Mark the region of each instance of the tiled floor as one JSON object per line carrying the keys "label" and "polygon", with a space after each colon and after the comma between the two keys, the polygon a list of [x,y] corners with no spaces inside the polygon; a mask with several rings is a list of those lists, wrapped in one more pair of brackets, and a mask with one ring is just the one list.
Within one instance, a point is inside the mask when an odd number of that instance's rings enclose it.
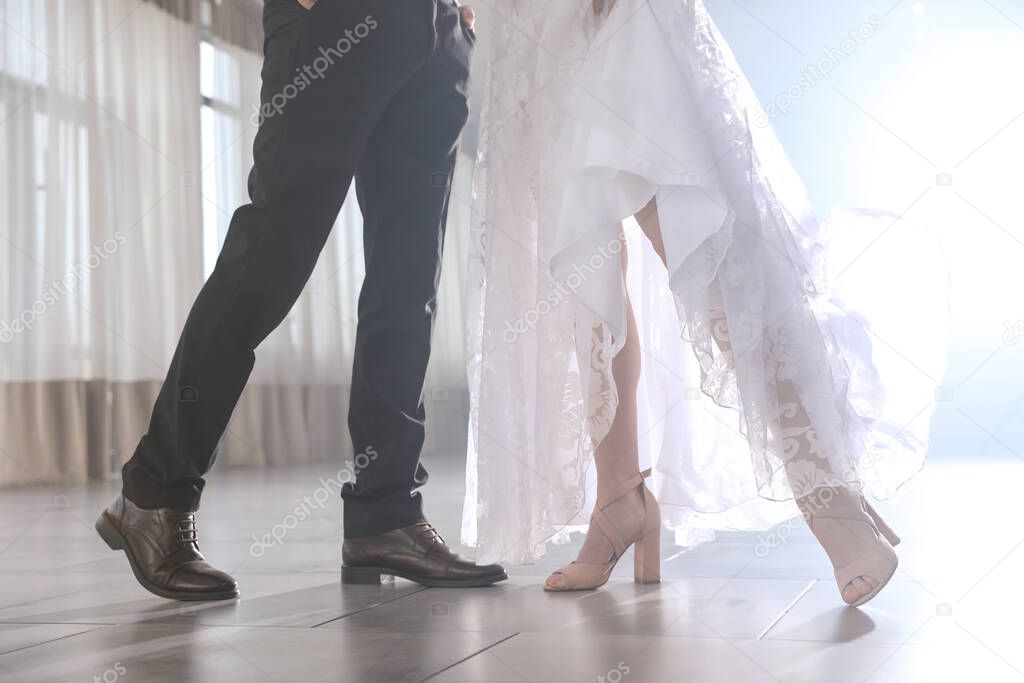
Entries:
{"label": "tiled floor", "polygon": [[[544,576],[573,555],[575,547],[562,546],[540,566],[513,568],[510,582],[484,590],[427,589],[402,581],[378,587],[339,585],[340,503],[334,498],[271,545],[254,542],[287,518],[299,497],[314,491],[330,466],[290,470],[217,472],[211,481],[199,524],[204,550],[213,563],[236,574],[244,597],[235,602],[179,604],[152,596],[134,584],[123,555],[109,552],[92,530],[93,517],[117,489],[114,483],[67,489],[37,488],[0,493],[0,683],[48,681],[226,682],[231,681],[410,681],[514,683],[558,681],[755,683],[763,681],[808,682],[1024,681],[1020,617],[1024,602],[1024,520],[1017,501],[1024,484],[1024,466],[998,463],[959,465],[934,463],[883,510],[903,536],[900,569],[892,585],[863,610],[842,608],[825,558],[805,529],[763,558],[754,552],[758,536],[734,534],[667,561],[660,586],[636,586],[630,581],[628,560],[603,591],[557,595],[539,590]],[[429,515],[454,540],[461,506],[461,473],[453,462],[434,462],[427,495]]]}

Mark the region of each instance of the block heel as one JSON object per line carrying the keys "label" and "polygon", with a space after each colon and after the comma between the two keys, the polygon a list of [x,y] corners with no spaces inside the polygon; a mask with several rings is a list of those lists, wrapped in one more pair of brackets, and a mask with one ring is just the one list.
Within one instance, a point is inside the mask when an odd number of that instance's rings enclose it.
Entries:
{"label": "block heel", "polygon": [[354,567],[342,566],[341,571],[341,578],[342,584],[357,585],[379,585],[382,581],[381,577],[383,573],[380,568],[366,567]]}
{"label": "block heel", "polygon": [[660,553],[661,547],[661,535],[660,528],[649,532],[634,544],[634,579],[636,584],[648,584],[661,583],[661,557]]}
{"label": "block heel", "polygon": [[111,550],[124,550],[125,546],[123,538],[114,525],[110,522],[105,513],[101,513],[94,526],[98,534]]}

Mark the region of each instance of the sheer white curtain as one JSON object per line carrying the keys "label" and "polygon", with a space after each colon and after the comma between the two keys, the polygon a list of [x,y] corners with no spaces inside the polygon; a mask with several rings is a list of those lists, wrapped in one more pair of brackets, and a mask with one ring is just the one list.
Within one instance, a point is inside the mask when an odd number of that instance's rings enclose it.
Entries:
{"label": "sheer white curtain", "polygon": [[143,399],[164,369],[188,305],[202,279],[199,193],[194,181],[199,173],[196,30],[153,6],[127,0],[0,0],[0,159],[0,358],[0,483],[70,480],[108,473],[116,456],[137,435]]}
{"label": "sheer white curtain", "polygon": [[[0,484],[81,480],[110,475],[131,453],[148,420],[149,412],[190,305],[213,264],[234,209],[245,201],[254,127],[251,114],[258,100],[260,55],[212,37],[192,20],[182,20],[155,5],[128,0],[0,0],[0,230]],[[354,200],[346,206],[305,292],[285,322],[257,351],[257,367],[222,444],[219,464],[270,464],[340,458],[350,450],[345,422],[355,326],[355,305],[363,272],[360,217]],[[434,352],[426,393],[431,402],[427,450],[462,450],[465,436],[462,299],[468,205],[454,199]],[[259,12],[237,12],[238,34],[250,35]],[[458,177],[462,197],[468,196],[468,173]]]}

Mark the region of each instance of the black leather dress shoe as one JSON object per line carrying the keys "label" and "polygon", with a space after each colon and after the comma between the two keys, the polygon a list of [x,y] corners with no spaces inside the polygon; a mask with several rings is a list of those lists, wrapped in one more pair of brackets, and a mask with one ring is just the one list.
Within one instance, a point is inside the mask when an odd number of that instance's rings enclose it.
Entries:
{"label": "black leather dress shoe", "polygon": [[369,584],[380,583],[381,575],[398,576],[425,586],[438,587],[476,587],[489,585],[508,579],[505,569],[496,564],[481,566],[455,553],[428,522],[423,521],[400,529],[369,537],[345,539],[343,546],[342,584]]}
{"label": "black leather dress shoe", "polygon": [[178,600],[194,601],[232,599],[238,596],[237,584],[231,576],[210,566],[199,551],[194,513],[177,511],[165,508],[150,510],[139,508],[121,495],[111,506],[102,512],[95,525],[96,530],[112,550],[124,550],[136,578],[143,587],[161,597]]}

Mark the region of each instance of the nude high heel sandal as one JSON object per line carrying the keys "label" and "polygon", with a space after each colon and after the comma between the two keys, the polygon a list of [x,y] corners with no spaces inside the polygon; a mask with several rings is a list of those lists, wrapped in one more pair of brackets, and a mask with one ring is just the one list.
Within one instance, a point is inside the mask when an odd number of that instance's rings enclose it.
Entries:
{"label": "nude high heel sandal", "polygon": [[[613,548],[612,557],[608,562],[599,564],[574,562],[553,573],[547,580],[544,587],[545,591],[576,591],[597,589],[607,582],[615,566],[630,546],[634,546],[634,577],[637,584],[660,583],[660,554],[661,516],[657,502],[644,483],[644,478],[651,473],[647,470],[628,479],[611,497],[610,501],[598,501],[591,518],[590,528],[603,534]],[[608,512],[613,504],[638,488],[642,490],[643,507],[641,532],[632,538],[623,539]]]}
{"label": "nude high heel sandal", "polygon": [[861,495],[844,488],[825,488],[796,500],[810,528],[832,561],[838,586],[844,601],[851,606],[863,605],[877,595],[892,578],[898,565],[898,558],[893,548],[901,540]]}

